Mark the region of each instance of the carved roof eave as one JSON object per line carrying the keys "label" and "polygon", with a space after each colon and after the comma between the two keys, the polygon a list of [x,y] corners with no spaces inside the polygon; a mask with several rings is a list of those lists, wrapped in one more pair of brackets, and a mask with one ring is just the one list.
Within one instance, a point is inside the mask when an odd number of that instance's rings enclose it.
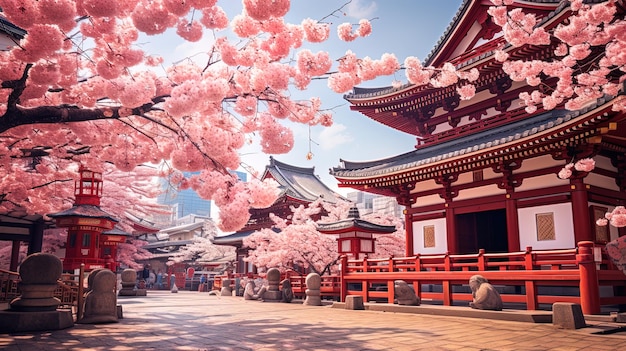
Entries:
{"label": "carved roof eave", "polygon": [[[598,123],[602,123],[608,119],[612,101],[601,100],[601,104],[597,104],[581,112],[577,117],[570,119],[570,122],[508,142],[450,155],[442,155],[418,162],[410,162],[392,167],[379,166],[394,158],[364,163],[350,163],[351,169],[332,168],[331,173],[339,182],[342,187],[366,189],[397,186],[404,183],[421,181],[435,178],[442,175],[465,172],[489,167],[503,161],[528,158],[534,155],[546,154],[572,143],[583,143],[585,139],[599,134],[595,127]],[[387,193],[382,188],[378,193]]]}
{"label": "carved roof eave", "polygon": [[345,219],[336,222],[328,223],[317,223],[317,230],[323,234],[339,234],[354,231],[360,231],[373,234],[389,234],[394,232],[397,230],[395,226],[391,225],[380,225],[362,219],[351,218]]}

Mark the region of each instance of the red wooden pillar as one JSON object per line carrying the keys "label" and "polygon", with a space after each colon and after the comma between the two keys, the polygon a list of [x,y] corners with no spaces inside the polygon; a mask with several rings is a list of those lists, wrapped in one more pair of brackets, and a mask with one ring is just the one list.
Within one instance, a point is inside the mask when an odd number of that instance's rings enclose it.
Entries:
{"label": "red wooden pillar", "polygon": [[451,202],[446,202],[446,229],[447,247],[448,245],[447,252],[453,254],[457,254],[458,250],[457,237],[458,235],[456,231],[456,223],[455,218],[454,209],[449,206]]}
{"label": "red wooden pillar", "polygon": [[599,314],[600,312],[599,286],[593,250],[594,244],[590,241],[578,242],[578,254],[576,255],[576,259],[579,266],[580,276],[580,296],[582,312],[585,314]]}
{"label": "red wooden pillar", "polygon": [[405,239],[406,243],[405,248],[405,257],[409,257],[414,255],[414,248],[413,227],[412,216],[407,209],[404,210],[405,218],[405,225],[406,235]]}
{"label": "red wooden pillar", "polygon": [[507,193],[505,202],[507,234],[508,250],[510,252],[520,252],[519,224],[517,208],[517,201],[511,198],[511,194]]}
{"label": "red wooden pillar", "polygon": [[570,184],[571,188],[572,210],[574,229],[575,242],[590,241],[595,240],[592,236],[590,223],[590,216],[588,206],[588,197],[586,185],[584,183],[582,178],[571,179]]}
{"label": "red wooden pillar", "polygon": [[341,278],[340,287],[340,301],[345,302],[345,298],[347,295],[347,282],[345,278],[344,280],[344,277],[348,270],[348,262],[347,257],[346,255],[342,255],[340,261],[341,259],[340,270],[340,280]]}

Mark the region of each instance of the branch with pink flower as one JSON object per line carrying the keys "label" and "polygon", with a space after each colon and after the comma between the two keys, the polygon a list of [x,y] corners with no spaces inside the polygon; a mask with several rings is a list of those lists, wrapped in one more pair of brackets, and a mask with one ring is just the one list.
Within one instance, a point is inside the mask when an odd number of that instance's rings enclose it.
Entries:
{"label": "branch with pink flower", "polygon": [[566,165],[559,171],[558,176],[561,179],[568,179],[572,176],[573,172],[585,172],[587,173],[592,171],[595,167],[595,161],[591,158],[586,158],[578,160],[576,163],[571,162]]}
{"label": "branch with pink flower", "polygon": [[623,206],[617,206],[611,212],[607,212],[604,218],[597,219],[596,224],[599,226],[605,226],[609,224],[615,227],[626,227],[626,208]]}

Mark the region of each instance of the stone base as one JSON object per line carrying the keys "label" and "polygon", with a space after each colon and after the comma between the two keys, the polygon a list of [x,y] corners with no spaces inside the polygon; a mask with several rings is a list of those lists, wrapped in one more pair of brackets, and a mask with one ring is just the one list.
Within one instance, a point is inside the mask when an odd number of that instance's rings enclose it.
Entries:
{"label": "stone base", "polygon": [[23,312],[8,310],[0,311],[0,333],[8,333],[36,331],[58,330],[73,327],[74,324],[71,310],[40,311],[38,312]]}
{"label": "stone base", "polygon": [[553,325],[556,327],[566,329],[577,329],[586,327],[586,323],[582,311],[580,304],[559,302],[553,304]]}
{"label": "stone base", "polygon": [[117,318],[119,319],[123,319],[123,314],[122,305],[118,305],[116,306],[117,312]]}
{"label": "stone base", "polygon": [[363,297],[359,295],[347,295],[346,298],[345,305],[345,309],[354,310],[363,310],[365,309],[363,301]]}
{"label": "stone base", "polygon": [[626,323],[626,312],[621,312],[623,313],[616,313],[615,316],[615,322],[620,323]]}
{"label": "stone base", "polygon": [[123,288],[118,291],[118,296],[136,296],[137,294],[135,290],[136,289],[127,289]]}
{"label": "stone base", "polygon": [[282,301],[282,292],[280,291],[265,291],[263,295],[262,300],[265,302],[278,302]]}
{"label": "stone base", "polygon": [[147,289],[137,289],[136,292],[136,296],[147,296]]}

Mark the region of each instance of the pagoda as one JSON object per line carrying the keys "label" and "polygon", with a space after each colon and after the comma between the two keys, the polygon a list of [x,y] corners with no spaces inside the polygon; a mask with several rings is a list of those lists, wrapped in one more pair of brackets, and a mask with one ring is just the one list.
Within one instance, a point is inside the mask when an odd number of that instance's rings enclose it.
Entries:
{"label": "pagoda", "polygon": [[[626,203],[626,113],[611,110],[613,103],[626,97],[623,84],[617,96],[604,96],[575,111],[565,110],[562,105],[547,111],[540,104],[535,112],[526,112],[519,94],[537,89],[524,82],[513,82],[495,58],[496,49],[503,49],[511,60],[555,60],[555,45],[514,47],[505,43],[500,29],[487,13],[490,3],[483,1],[464,1],[451,23],[423,64],[440,69],[448,61],[460,71],[479,70],[480,76],[474,83],[477,92],[471,100],[461,100],[456,92],[458,85],[442,87],[408,85],[372,89],[356,88],[344,98],[351,103],[351,109],[392,128],[416,136],[415,149],[402,154],[367,162],[341,160],[330,172],[339,182],[339,186],[394,197],[405,207],[407,256],[422,254],[475,254],[481,249],[491,253],[519,252],[530,246],[534,250],[571,249],[583,241],[592,241],[600,250],[606,242],[626,234],[623,228],[596,226],[596,220],[617,206]],[[538,26],[550,29],[567,20],[572,13],[567,1],[528,0],[514,2],[509,8],[518,7],[540,19]],[[560,179],[557,175],[564,166],[585,158],[595,159],[595,170],[574,172],[569,179]],[[624,8],[617,4],[617,18],[624,18]],[[616,70],[615,81],[624,73]],[[555,81],[547,80],[542,84],[555,85]],[[594,48],[601,57],[603,48]]]}
{"label": "pagoda", "polygon": [[375,252],[375,241],[374,234],[390,234],[396,231],[395,225],[380,225],[361,219],[358,208],[354,205],[349,211],[347,218],[339,221],[328,223],[317,222],[317,229],[320,233],[328,235],[337,235],[338,249],[339,254],[351,255],[351,259],[358,259],[361,254],[370,254]]}
{"label": "pagoda", "polygon": [[[79,170],[80,179],[75,182],[75,204],[69,209],[48,215],[56,220],[57,227],[66,227],[68,232],[63,263],[63,270],[72,272],[80,268],[81,264],[85,264],[85,270],[89,271],[94,269],[115,266],[111,261],[112,253],[110,249],[117,244],[110,243],[112,237],[119,235],[113,229],[118,220],[111,215],[100,209],[100,201],[102,194],[102,174],[87,169],[81,166]],[[106,240],[104,247],[109,249],[108,257],[102,255],[103,246],[102,239]],[[102,232],[108,232],[105,236]]]}

